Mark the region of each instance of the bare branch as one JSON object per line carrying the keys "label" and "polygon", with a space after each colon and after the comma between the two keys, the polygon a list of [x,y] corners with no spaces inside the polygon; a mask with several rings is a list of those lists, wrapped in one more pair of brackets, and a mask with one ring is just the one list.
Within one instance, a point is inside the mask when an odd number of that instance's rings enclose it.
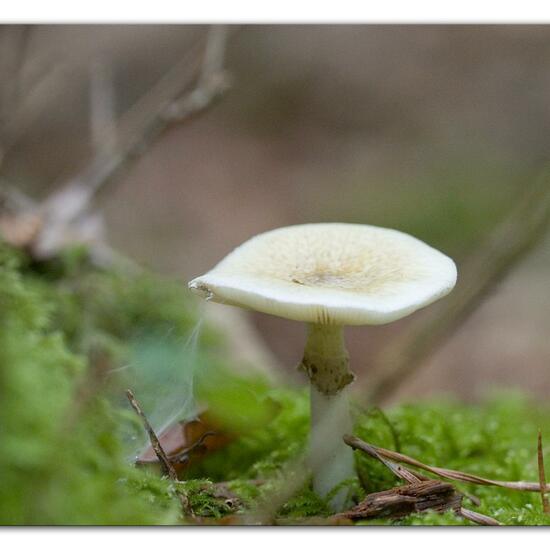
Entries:
{"label": "bare branch", "polygon": [[383,351],[375,364],[375,372],[381,372],[374,380],[368,380],[365,388],[360,394],[365,395],[368,403],[381,402],[393,393],[396,389],[425,363],[426,359],[448,339],[470,316],[491,292],[544,237],[550,224],[550,172],[546,170],[542,175],[518,201],[517,205],[504,221],[492,232],[487,240],[474,254],[461,270],[457,287],[448,297],[432,307],[423,320],[409,328],[404,336]]}
{"label": "bare branch", "polygon": [[[73,239],[79,232],[79,221],[86,215],[96,194],[141,156],[171,123],[180,123],[203,110],[227,88],[227,80],[222,77],[222,64],[227,32],[225,27],[214,27],[209,33],[203,61],[200,56],[201,42],[197,43],[189,49],[182,61],[175,66],[143,97],[123,116],[118,126],[118,147],[111,155],[97,157],[77,176],[64,184],[45,201],[39,211],[44,222],[43,229],[33,247],[35,256],[46,257],[54,253],[66,243],[68,233]],[[193,80],[198,70],[201,74],[197,86],[188,94],[179,99]]]}
{"label": "bare branch", "polygon": [[229,87],[229,78],[223,68],[228,31],[227,25],[215,25],[210,29],[200,76],[197,87],[182,99],[175,101],[169,106],[164,115],[169,120],[181,120],[199,112],[207,107]]}

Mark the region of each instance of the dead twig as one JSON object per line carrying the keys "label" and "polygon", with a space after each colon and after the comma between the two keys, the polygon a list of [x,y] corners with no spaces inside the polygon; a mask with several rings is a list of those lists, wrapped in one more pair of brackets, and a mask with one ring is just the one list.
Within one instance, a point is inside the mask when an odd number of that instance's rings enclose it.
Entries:
{"label": "dead twig", "polygon": [[174,481],[178,481],[177,475],[174,469],[160,443],[154,431],[136,399],[132,391],[128,388],[126,395],[132,407],[141,419],[150,440],[153,449],[157,457],[163,468],[164,473],[171,479]]}
{"label": "dead twig", "polygon": [[136,399],[132,391],[128,388],[126,395],[133,409],[137,413],[141,420],[150,440],[151,445],[161,464],[165,473],[174,484],[174,489],[180,501],[184,515],[189,516],[193,515],[188,498],[177,488],[178,479],[176,473],[147,418]]}
{"label": "dead twig", "polygon": [[[440,512],[451,509],[459,516],[481,525],[501,525],[496,519],[462,507],[462,500],[464,496],[476,505],[480,505],[478,499],[456,489],[453,485],[445,483],[452,488],[452,493],[447,493],[445,498],[434,499],[434,495],[427,499],[421,499],[419,494],[414,493],[404,494],[400,492],[400,487],[385,492],[384,498],[366,505],[369,517],[373,517],[376,506],[380,507],[378,517],[394,514],[393,505],[406,516],[407,505],[401,498],[405,496],[411,497],[408,503],[411,513],[422,511],[428,507]],[[411,471],[398,464],[393,457],[389,459],[387,455],[406,456],[371,445],[356,437],[346,435],[343,440],[353,448],[362,450],[372,457],[380,461],[398,477],[408,483],[405,487],[411,487],[435,481],[419,473]],[[368,495],[367,499],[353,510],[359,511],[360,507],[372,496]],[[440,487],[434,489],[436,493],[441,491]],[[391,498],[385,500],[386,496]],[[426,488],[431,487],[426,484]]]}
{"label": "dead twig", "polygon": [[[213,47],[216,53],[225,47],[226,33],[215,28],[208,34],[204,56],[200,56],[201,43],[193,45],[179,64],[174,67],[142,98],[124,115],[117,128],[117,147],[108,155],[97,156],[77,177],[72,179],[51,195],[41,207],[41,214],[45,221],[44,228],[34,246],[37,256],[47,256],[57,251],[63,244],[70,229],[78,226],[79,221],[85,219],[98,192],[112,182],[151,146],[154,141],[172,124],[184,122],[194,115],[205,110],[227,87],[227,79],[220,73],[211,73],[206,67],[221,71],[221,66],[212,63],[209,53]],[[198,71],[200,75],[197,85],[189,92],[184,94]],[[224,60],[218,52],[216,59]],[[108,138],[112,137],[112,130],[109,130]],[[217,47],[211,46],[214,41]]]}
{"label": "dead twig", "polygon": [[380,492],[369,494],[360,504],[349,510],[335,516],[354,520],[380,518],[401,518],[411,514],[424,512],[428,510],[432,510],[441,513],[450,509],[459,514],[461,508],[462,496],[457,492],[452,484],[435,480],[418,481]]}
{"label": "dead twig", "polygon": [[[368,453],[372,457],[377,459],[383,464],[399,478],[409,483],[418,483],[422,481],[428,481],[427,477],[417,473],[413,473],[395,462],[386,459],[379,453],[377,448],[370,446],[361,449]],[[348,441],[344,438],[345,442],[354,448]]]}
{"label": "dead twig", "polygon": [[[512,490],[538,492],[542,490],[540,483],[536,483],[524,481],[510,481],[494,480],[455,470],[443,468],[427,465],[409,456],[369,444],[357,437],[349,435],[344,435],[344,441],[354,449],[359,449],[376,458],[380,456],[393,461],[404,463],[422,470],[424,470],[443,478],[463,482],[489,486],[496,486]],[[550,492],[550,485],[544,485],[544,492]]]}
{"label": "dead twig", "polygon": [[224,64],[226,45],[230,30],[224,25],[215,25],[210,28],[198,84],[191,92],[182,98],[171,103],[162,115],[169,121],[180,121],[192,115],[197,114],[214,102],[230,85],[229,76],[224,69]]}
{"label": "dead twig", "polygon": [[539,430],[538,435],[538,442],[537,449],[538,463],[539,483],[541,498],[543,512],[546,514],[550,514],[550,505],[546,493],[546,478],[545,473],[543,451],[541,430]]}
{"label": "dead twig", "polygon": [[[369,446],[362,449],[368,454],[382,463],[399,478],[409,483],[418,483],[422,481],[429,481],[430,478],[418,472],[413,472],[402,466],[396,462],[387,459],[379,452],[385,449],[379,449],[367,444]],[[472,502],[475,506],[479,506],[480,502],[478,498],[463,491],[456,491]]]}
{"label": "dead twig", "polygon": [[457,514],[457,515],[480,525],[491,526],[501,526],[500,522],[490,517],[468,509],[461,507]]}
{"label": "dead twig", "polygon": [[496,227],[485,242],[459,270],[460,274],[456,288],[448,297],[431,307],[423,319],[408,329],[404,335],[383,351],[375,363],[374,370],[380,373],[377,377],[368,381],[363,394],[369,404],[381,402],[390,396],[415,372],[424,364],[426,359],[448,339],[469,317],[479,306],[487,296],[542,239],[546,235],[550,222],[550,176],[548,168],[518,200],[517,204],[504,221]]}
{"label": "dead twig", "polygon": [[189,462],[191,453],[200,449],[204,449],[204,442],[207,437],[214,436],[217,434],[213,431],[207,431],[199,437],[199,439],[190,446],[176,454],[172,455],[168,457],[171,462],[177,464],[183,464]]}
{"label": "dead twig", "polygon": [[[177,64],[119,120],[116,126],[116,148],[113,143],[114,128],[112,124],[105,124],[94,132],[94,143],[110,142],[113,146],[102,148],[79,174],[61,185],[43,202],[29,212],[40,220],[40,230],[27,245],[34,257],[45,258],[52,256],[69,242],[86,242],[93,248],[96,241],[98,250],[104,252],[105,247],[101,233],[103,225],[99,214],[92,211],[92,203],[99,191],[104,189],[148,149],[157,138],[172,124],[185,122],[211,105],[228,88],[228,78],[223,69],[224,53],[229,31],[223,26],[213,26],[208,34],[205,46],[201,40],[191,46],[181,61]],[[198,73],[197,84],[189,90]],[[20,215],[29,215],[25,209]],[[109,257],[108,251],[103,256]]]}

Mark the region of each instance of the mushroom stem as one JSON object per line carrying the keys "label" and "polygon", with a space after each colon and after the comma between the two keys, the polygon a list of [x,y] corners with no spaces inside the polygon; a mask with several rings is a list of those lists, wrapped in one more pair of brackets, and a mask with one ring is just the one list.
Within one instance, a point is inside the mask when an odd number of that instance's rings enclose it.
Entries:
{"label": "mushroom stem", "polygon": [[[311,412],[310,465],[313,475],[313,488],[320,495],[324,497],[336,486],[343,481],[355,476],[353,452],[343,441],[344,434],[352,432],[352,425],[349,404],[348,385],[355,379],[349,369],[349,357],[345,346],[342,327],[316,324],[309,325],[307,342],[301,366],[309,376],[311,384]],[[348,490],[344,487],[331,498],[330,504],[333,511],[340,511],[345,508]]]}

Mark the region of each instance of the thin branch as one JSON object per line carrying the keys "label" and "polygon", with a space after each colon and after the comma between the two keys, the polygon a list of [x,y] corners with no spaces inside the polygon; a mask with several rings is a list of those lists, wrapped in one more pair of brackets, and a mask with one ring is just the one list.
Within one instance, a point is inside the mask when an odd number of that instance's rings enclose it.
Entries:
{"label": "thin branch", "polygon": [[[386,458],[385,455],[392,454],[398,456],[405,456],[368,444],[360,439],[352,436],[346,435],[344,441],[353,448],[362,450],[370,456],[378,460],[382,463],[399,478],[412,485],[416,485],[424,483],[428,483],[433,480],[417,472],[414,472],[400,465],[393,459]],[[459,516],[481,525],[489,525],[496,526],[501,524],[496,520],[488,516],[470,510],[462,507],[462,497],[466,497],[476,506],[480,504],[477,498],[457,489],[453,486],[454,498],[439,504],[445,504],[437,511],[443,511],[450,508]]]}
{"label": "thin branch", "polygon": [[136,399],[132,391],[128,388],[126,395],[134,411],[138,414],[149,437],[151,445],[161,464],[165,473],[175,485],[174,489],[180,501],[184,514],[192,516],[192,512],[188,498],[178,489],[176,485],[178,481],[177,474],[169,460],[156,435],[148,420]]}
{"label": "thin branch", "polygon": [[[427,471],[440,477],[457,481],[489,486],[496,486],[512,490],[538,492],[542,490],[540,483],[536,483],[524,481],[510,481],[494,480],[459,471],[427,465],[413,458],[403,454],[369,444],[357,437],[349,435],[344,435],[344,442],[354,449],[359,449],[376,458],[380,456],[393,461],[407,464],[416,468]],[[544,492],[550,492],[550,485],[544,485]]]}
{"label": "thin branch", "polygon": [[538,442],[537,451],[538,461],[539,483],[541,498],[543,512],[546,514],[550,514],[550,505],[545,491],[546,483],[546,478],[545,473],[543,452],[542,439],[542,435],[539,429],[538,436]]}
{"label": "thin branch", "polygon": [[[418,473],[414,473],[395,462],[391,460],[387,460],[375,447],[369,445],[367,451],[367,447],[360,449],[366,452],[372,457],[377,459],[389,469],[394,475],[410,484],[418,483],[422,481],[428,481],[428,477]],[[355,449],[355,447],[344,438],[344,441]]]}
{"label": "thin branch", "polygon": [[229,34],[228,27],[224,25],[215,25],[210,28],[200,76],[198,84],[194,90],[180,100],[172,102],[164,114],[167,121],[182,120],[203,110],[216,100],[221,94],[227,90],[230,84],[229,77],[223,69],[226,45]]}
{"label": "thin branch", "polygon": [[[366,443],[367,446],[361,449],[372,457],[378,460],[388,468],[398,478],[413,484],[432,479],[418,472],[414,472],[404,467],[397,462],[386,458],[379,451],[384,451]],[[465,497],[476,506],[480,506],[480,502],[478,498],[464,491],[456,491]],[[344,441],[355,449],[345,438],[349,436],[345,436]]]}
{"label": "thin branch", "polygon": [[[190,47],[181,61],[177,64],[123,116],[118,126],[120,140],[119,153],[111,158],[110,162],[100,163],[106,165],[101,169],[95,160],[74,180],[68,182],[67,187],[71,187],[76,184],[87,187],[92,197],[101,188],[111,182],[113,177],[144,153],[158,136],[172,123],[181,123],[197,109],[204,109],[207,105],[195,105],[195,110],[183,112],[177,117],[171,115],[172,106],[193,95],[203,82],[204,78],[200,79],[198,85],[182,99],[178,99],[194,79],[197,72],[203,73],[202,65],[204,58],[199,54],[203,48],[202,41],[198,41]],[[216,34],[209,33],[205,48],[206,53],[209,47],[209,42],[215,38]]]}
{"label": "thin branch", "polygon": [[149,437],[152,447],[157,457],[163,468],[165,474],[174,481],[178,481],[177,475],[174,469],[160,443],[158,438],[137,401],[132,391],[128,389],[126,395],[133,409],[139,416]]}
{"label": "thin branch", "polygon": [[[118,126],[118,146],[113,154],[94,158],[81,173],[64,184],[41,205],[40,214],[44,221],[44,229],[40,234],[34,247],[35,254],[40,257],[51,255],[63,245],[69,227],[73,236],[78,234],[78,222],[88,211],[95,196],[141,156],[171,124],[184,122],[210,105],[227,87],[227,80],[221,68],[227,32],[224,27],[214,27],[208,36],[205,53],[201,60],[200,52],[202,47],[201,42],[195,43],[187,52],[185,57],[177,64],[123,116]],[[181,97],[198,72],[200,76],[197,86],[190,92]],[[204,68],[204,62],[209,66],[208,70]],[[221,71],[211,74],[211,70]]]}
{"label": "thin branch", "polygon": [[459,280],[456,288],[449,296],[431,308],[424,319],[407,330],[405,335],[384,350],[376,362],[374,369],[379,375],[367,383],[362,393],[369,404],[378,403],[386,399],[410,377],[425,364],[426,360],[463,324],[493,290],[546,235],[550,224],[550,176],[548,168],[519,200],[517,205],[504,221],[490,235],[486,241],[459,272]]}

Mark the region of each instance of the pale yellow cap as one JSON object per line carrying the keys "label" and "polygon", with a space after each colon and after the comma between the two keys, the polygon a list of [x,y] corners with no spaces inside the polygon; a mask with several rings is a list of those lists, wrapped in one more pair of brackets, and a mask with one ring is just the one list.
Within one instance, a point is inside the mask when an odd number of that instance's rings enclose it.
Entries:
{"label": "pale yellow cap", "polygon": [[312,323],[344,325],[384,324],[399,319],[433,302],[449,293],[455,285],[457,275],[456,266],[450,258],[416,238],[395,230],[359,224],[321,223],[286,227],[267,232],[252,238],[234,250],[211,271],[190,281],[189,289],[213,301],[242,307],[290,319]]}

